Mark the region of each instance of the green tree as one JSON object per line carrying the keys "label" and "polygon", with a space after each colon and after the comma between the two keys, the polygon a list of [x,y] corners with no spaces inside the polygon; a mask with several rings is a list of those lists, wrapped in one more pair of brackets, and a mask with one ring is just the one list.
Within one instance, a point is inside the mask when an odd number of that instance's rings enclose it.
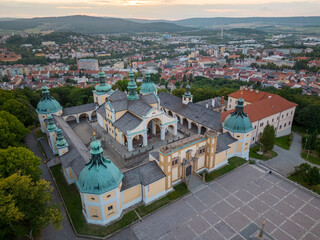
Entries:
{"label": "green tree", "polygon": [[7,75],[4,75],[4,77],[2,77],[2,82],[9,82],[10,81]]}
{"label": "green tree", "polygon": [[183,82],[187,82],[187,78],[185,73],[183,76]]}
{"label": "green tree", "polygon": [[33,234],[35,234],[42,228],[46,227],[49,223],[53,223],[57,227],[59,227],[62,219],[62,215],[56,204],[50,204],[51,198],[52,188],[49,183],[44,180],[40,180],[35,182],[28,176],[21,176],[18,172],[8,177],[0,179],[0,229],[1,227],[0,236],[1,239],[11,239],[15,236],[20,238],[24,236],[33,239]]}
{"label": "green tree", "polygon": [[23,175],[28,175],[35,181],[39,180],[41,175],[40,162],[41,164],[40,158],[36,157],[33,152],[23,147],[10,147],[10,146],[6,149],[0,149],[0,178],[4,178],[8,177],[13,174],[19,172]]}
{"label": "green tree", "polygon": [[9,146],[20,146],[22,141],[24,138],[29,132],[29,130],[13,115],[5,111],[0,111],[0,148],[6,148]]}
{"label": "green tree", "polygon": [[4,110],[17,117],[25,126],[29,126],[34,124],[35,120],[33,117],[33,114],[30,114],[30,109],[20,102],[14,99],[10,99],[4,103],[1,108],[1,110]]}
{"label": "green tree", "polygon": [[262,135],[260,141],[263,146],[263,151],[265,152],[270,151],[272,150],[274,146],[275,136],[275,131],[274,127],[267,124],[267,125],[264,130]]}
{"label": "green tree", "polygon": [[114,90],[118,88],[120,91],[127,91],[127,87],[129,82],[129,80],[127,80],[126,78],[122,80],[119,80],[114,84],[112,88],[114,89]]}

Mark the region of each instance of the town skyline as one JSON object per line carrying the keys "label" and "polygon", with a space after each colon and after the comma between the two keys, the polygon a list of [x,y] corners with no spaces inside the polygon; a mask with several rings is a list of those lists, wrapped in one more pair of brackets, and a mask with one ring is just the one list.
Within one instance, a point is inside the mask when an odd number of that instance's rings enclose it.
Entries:
{"label": "town skyline", "polygon": [[175,20],[198,17],[287,17],[310,16],[319,16],[320,2],[312,0],[304,1],[300,1],[284,0],[280,2],[272,0],[265,0],[257,1],[247,0],[240,3],[236,0],[228,1],[228,3],[218,0],[211,1],[201,0],[195,3],[189,0],[185,1],[177,0],[173,1],[169,0],[153,1],[155,0],[118,0],[114,1],[102,0],[74,0],[66,2],[60,0],[56,1],[46,0],[48,1],[28,0],[18,0],[14,1],[0,1],[1,8],[0,13],[1,18],[11,17],[16,18],[50,17],[72,15],[85,15],[101,17],[130,18],[159,20],[163,19],[170,20]]}

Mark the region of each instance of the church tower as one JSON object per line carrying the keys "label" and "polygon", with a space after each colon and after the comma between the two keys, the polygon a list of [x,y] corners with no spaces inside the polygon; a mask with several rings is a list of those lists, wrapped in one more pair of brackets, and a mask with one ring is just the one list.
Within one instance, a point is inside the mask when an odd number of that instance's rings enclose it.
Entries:
{"label": "church tower", "polygon": [[244,100],[241,96],[238,100],[236,108],[234,112],[233,112],[228,116],[226,118],[223,123],[223,126],[224,132],[228,132],[232,135],[231,136],[237,139],[236,147],[234,155],[237,156],[244,158],[248,160],[249,158],[249,149],[251,140],[251,136],[253,129],[251,122],[248,116],[244,111]]}
{"label": "church tower", "polygon": [[66,153],[68,152],[68,144],[63,135],[62,134],[62,130],[59,128],[58,127],[56,131],[57,137],[56,146],[58,150],[59,156],[61,156]]}
{"label": "church tower", "polygon": [[137,92],[137,86],[134,78],[134,74],[132,68],[130,68],[129,79],[128,88],[127,86],[128,90],[128,94],[127,96],[128,100],[134,100],[139,99],[139,96]]}
{"label": "church tower", "polygon": [[48,120],[47,129],[49,137],[49,144],[54,154],[58,154],[58,149],[56,147],[56,131],[57,129],[55,124],[54,123],[53,118],[51,114],[48,114],[47,119]]}
{"label": "church tower", "polygon": [[100,105],[99,106],[103,104],[106,100],[106,98],[114,92],[111,88],[111,85],[106,83],[105,80],[105,75],[104,71],[100,71],[99,73],[99,77],[100,83],[96,86],[95,87],[95,91],[94,89],[93,94],[94,102],[96,102]]}
{"label": "church tower", "polygon": [[182,97],[182,103],[187,105],[189,102],[193,102],[193,96],[190,91],[190,87],[189,82],[186,87],[186,91]]}

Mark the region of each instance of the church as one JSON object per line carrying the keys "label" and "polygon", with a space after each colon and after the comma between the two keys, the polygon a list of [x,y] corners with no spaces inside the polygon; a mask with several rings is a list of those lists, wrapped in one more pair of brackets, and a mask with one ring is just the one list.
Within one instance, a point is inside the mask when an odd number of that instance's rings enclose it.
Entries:
{"label": "church", "polygon": [[[42,87],[42,97],[37,107],[37,111],[42,131],[47,134],[49,144],[54,154],[59,155],[63,173],[68,184],[76,184],[80,194],[83,208],[82,212],[88,223],[103,225],[108,224],[120,218],[126,209],[137,204],[148,204],[164,196],[169,192],[174,191],[173,186],[181,182],[186,182],[190,175],[203,172],[210,172],[227,164],[230,157],[237,156],[248,160],[251,135],[253,128],[248,115],[244,111],[244,101],[241,96],[237,102],[236,108],[221,123],[221,113],[194,103],[189,84],[186,88],[186,93],[180,98],[174,96],[164,92],[158,94],[157,89],[147,73],[138,93],[137,87],[132,69],[129,74],[128,93],[117,90],[113,91],[110,85],[105,83],[105,76],[103,72],[99,72],[100,82],[93,91],[94,103],[64,109],[50,94],[47,87]],[[87,148],[68,123],[68,118],[73,118],[78,122],[84,115],[90,120],[95,117],[99,125],[105,132],[119,143],[129,152],[133,150],[136,141],[141,141],[143,146],[148,146],[150,138],[159,136],[159,141],[165,140],[167,134],[177,135],[178,124],[188,129],[194,129],[194,134],[169,143],[164,141],[161,146],[150,151],[146,162],[130,168],[121,170],[116,166],[115,162],[104,155],[102,143],[95,137]]]}

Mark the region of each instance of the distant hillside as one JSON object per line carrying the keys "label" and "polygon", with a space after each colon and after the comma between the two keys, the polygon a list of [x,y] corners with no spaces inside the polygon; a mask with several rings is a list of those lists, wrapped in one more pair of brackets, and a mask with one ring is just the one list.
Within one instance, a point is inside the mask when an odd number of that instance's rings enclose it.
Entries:
{"label": "distant hillside", "polygon": [[35,18],[29,19],[17,19],[6,21],[0,21],[0,29],[8,31],[25,31],[32,32],[32,29],[46,31],[44,30],[67,31],[71,31],[86,34],[113,33],[121,33],[144,32],[175,32],[192,30],[192,28],[177,25],[173,23],[163,22],[155,22],[145,23],[133,22],[128,20],[116,18],[106,18],[75,15],[76,16],[56,17]]}
{"label": "distant hillside", "polygon": [[187,27],[202,28],[206,28],[219,27],[223,24],[228,27],[240,26],[243,27],[257,26],[272,25],[278,25],[295,26],[299,27],[300,26],[316,25],[320,26],[320,17],[259,17],[237,18],[226,18],[219,17],[215,18],[191,18],[180,20],[170,22],[183,26]]}

